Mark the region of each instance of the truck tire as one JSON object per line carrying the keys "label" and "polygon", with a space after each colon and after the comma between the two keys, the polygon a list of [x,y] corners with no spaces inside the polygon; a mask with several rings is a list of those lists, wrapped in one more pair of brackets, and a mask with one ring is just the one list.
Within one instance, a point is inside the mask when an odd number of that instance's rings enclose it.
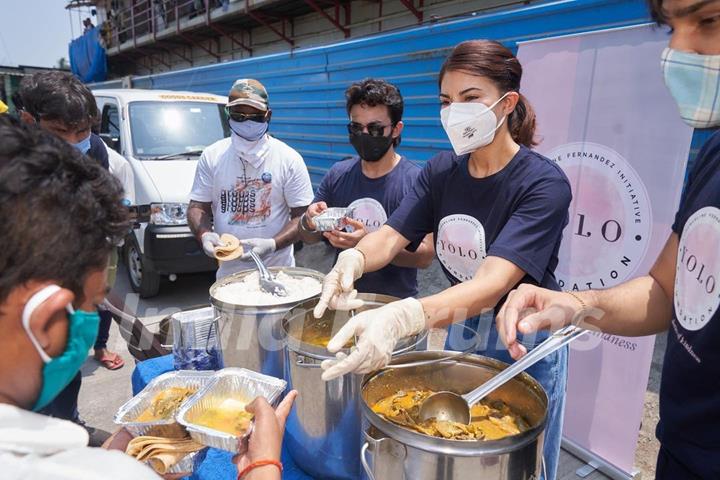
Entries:
{"label": "truck tire", "polygon": [[127,268],[130,285],[134,292],[139,293],[141,298],[149,298],[157,295],[160,288],[160,275],[155,271],[152,268],[145,259],[141,251],[135,238],[132,236],[126,245],[125,252],[125,261]]}

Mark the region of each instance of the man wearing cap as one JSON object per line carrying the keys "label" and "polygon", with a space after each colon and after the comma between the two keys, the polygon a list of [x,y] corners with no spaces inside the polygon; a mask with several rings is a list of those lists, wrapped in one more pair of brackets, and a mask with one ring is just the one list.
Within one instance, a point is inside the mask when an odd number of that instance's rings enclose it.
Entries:
{"label": "man wearing cap", "polygon": [[286,144],[267,133],[272,112],[269,107],[267,91],[261,83],[252,79],[239,79],[233,85],[230,91],[226,108],[231,136],[217,142],[206,148],[199,160],[193,185],[188,213],[188,223],[207,255],[213,257],[215,247],[222,245],[220,234],[229,233],[240,239],[246,252],[239,259],[221,263],[217,275],[218,279],[241,270],[255,267],[249,255],[250,249],[259,255],[267,266],[294,266],[293,243],[297,241],[297,230],[299,218],[314,198],[308,172],[301,155]]}

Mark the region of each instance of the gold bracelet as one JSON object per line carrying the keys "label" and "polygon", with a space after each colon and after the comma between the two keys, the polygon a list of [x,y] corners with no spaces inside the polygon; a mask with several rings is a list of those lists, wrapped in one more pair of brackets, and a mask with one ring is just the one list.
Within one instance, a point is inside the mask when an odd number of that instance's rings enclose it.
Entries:
{"label": "gold bracelet", "polygon": [[575,293],[571,291],[566,290],[565,293],[569,294],[571,296],[579,302],[583,311],[587,309],[587,306],[580,296]]}

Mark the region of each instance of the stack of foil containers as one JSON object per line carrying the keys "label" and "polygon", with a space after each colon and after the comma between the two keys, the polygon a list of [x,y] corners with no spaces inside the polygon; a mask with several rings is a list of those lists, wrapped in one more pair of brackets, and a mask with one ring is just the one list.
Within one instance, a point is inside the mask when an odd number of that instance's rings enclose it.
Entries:
{"label": "stack of foil containers", "polygon": [[171,316],[171,320],[173,335],[173,346],[174,366],[176,370],[218,370],[224,367],[220,337],[218,330],[218,319],[215,315],[212,307],[198,309],[179,312]]}

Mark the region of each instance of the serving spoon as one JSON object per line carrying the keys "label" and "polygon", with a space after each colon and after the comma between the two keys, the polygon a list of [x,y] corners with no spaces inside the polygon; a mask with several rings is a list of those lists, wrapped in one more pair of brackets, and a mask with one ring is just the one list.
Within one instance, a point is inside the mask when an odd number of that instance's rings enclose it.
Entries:
{"label": "serving spoon", "polygon": [[250,250],[249,254],[255,263],[259,273],[259,281],[261,290],[265,292],[276,296],[283,297],[288,295],[286,288],[280,283],[275,280],[260,258],[254,251]]}
{"label": "serving spoon", "polygon": [[572,325],[570,325],[556,332],[519,360],[509,366],[475,389],[463,395],[447,391],[438,392],[429,396],[421,403],[418,416],[420,422],[434,418],[441,421],[449,421],[469,425],[471,418],[470,408],[489,394],[548,355],[556,351],[574,340],[587,331]]}

